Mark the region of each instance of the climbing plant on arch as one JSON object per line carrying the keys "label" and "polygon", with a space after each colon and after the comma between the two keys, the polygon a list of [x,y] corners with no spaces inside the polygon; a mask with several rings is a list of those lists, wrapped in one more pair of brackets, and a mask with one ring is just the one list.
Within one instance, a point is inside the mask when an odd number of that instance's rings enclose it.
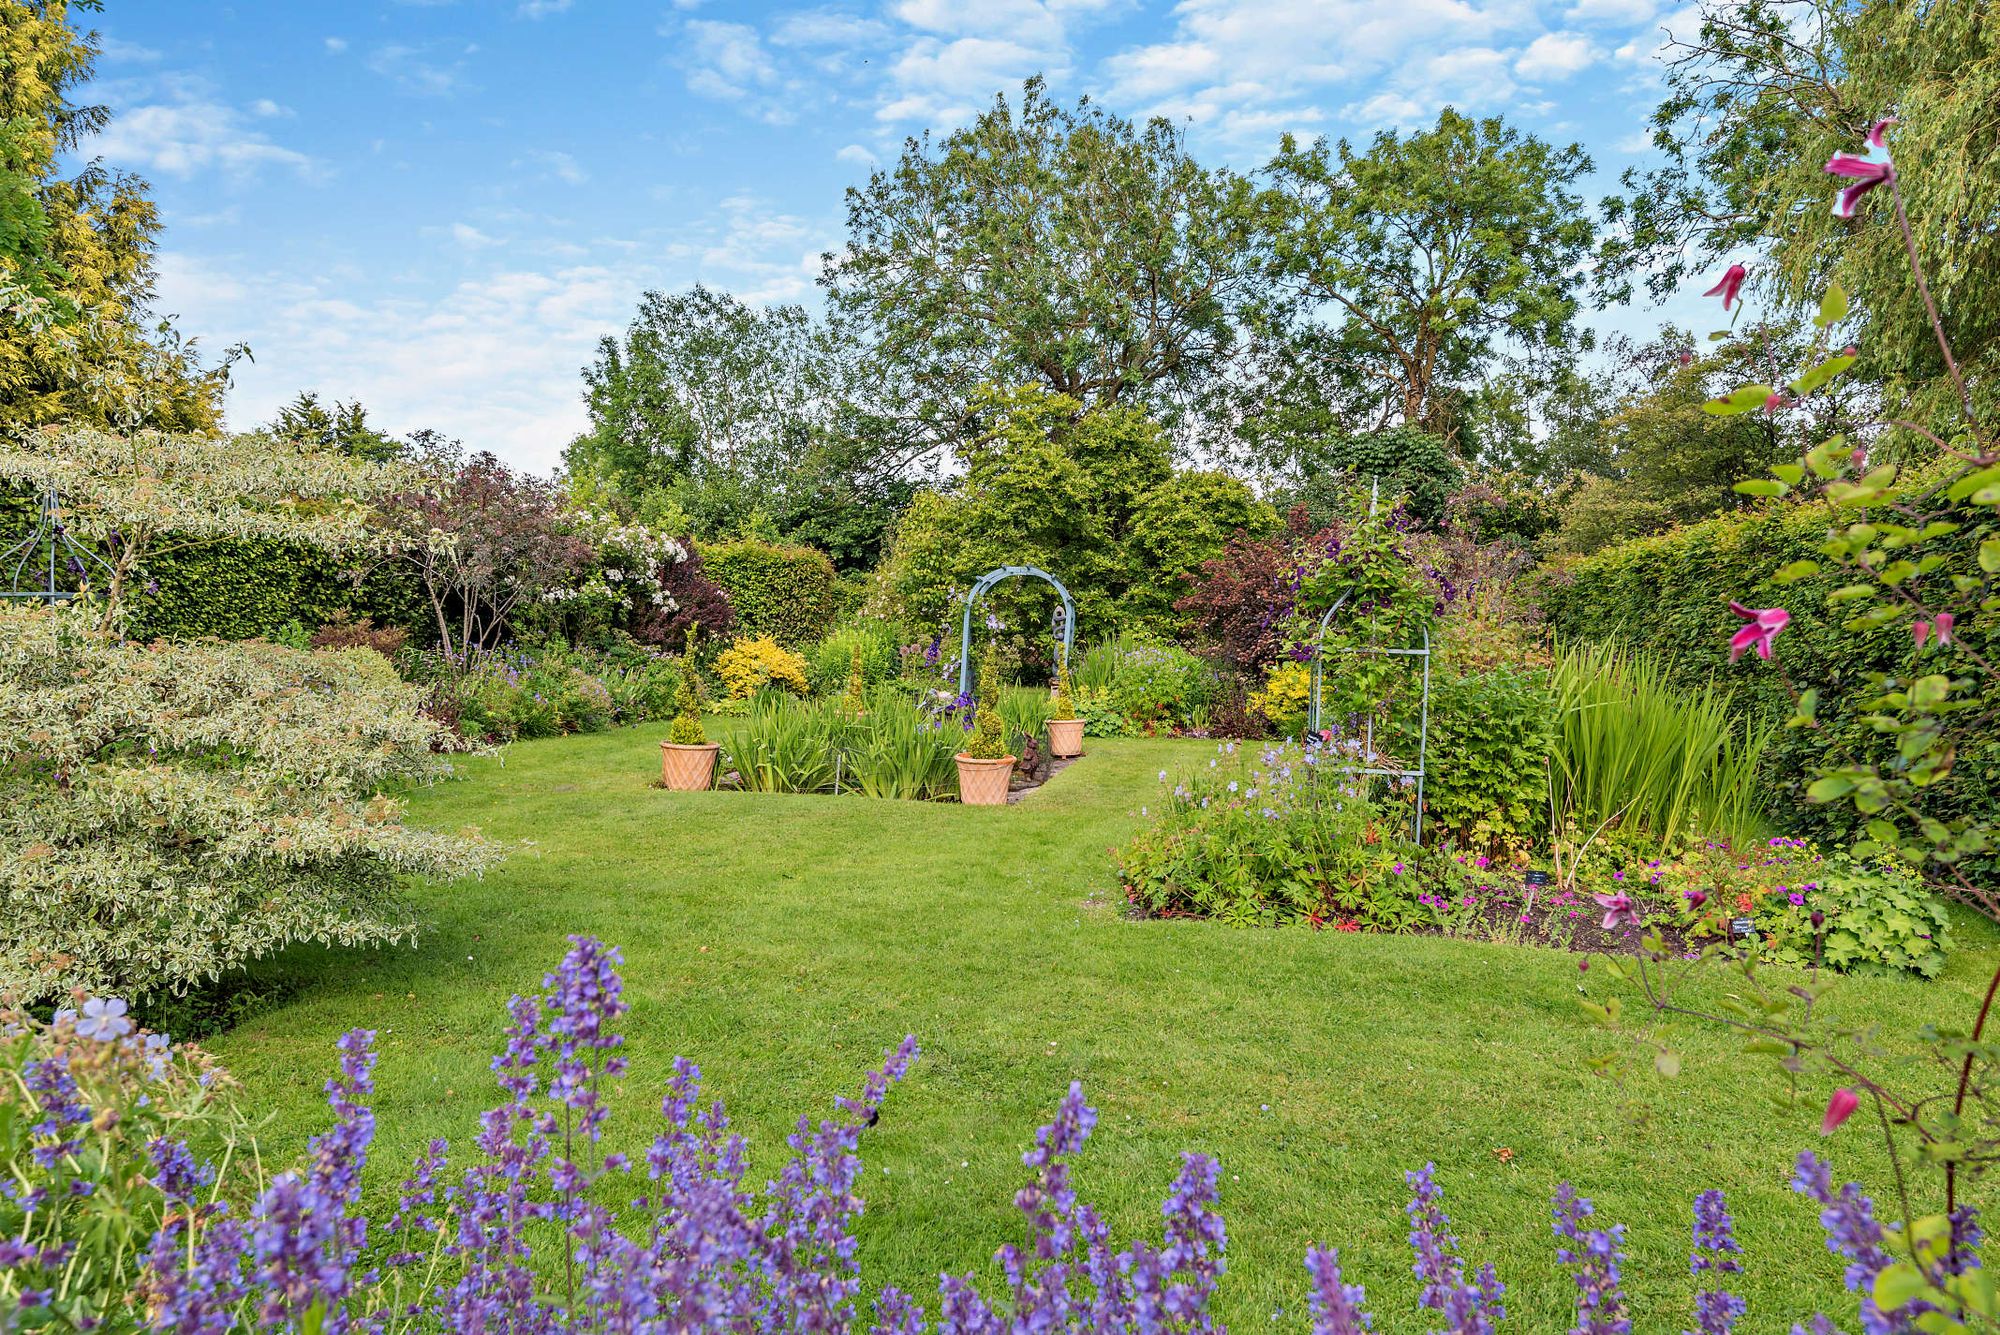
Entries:
{"label": "climbing plant on arch", "polygon": [[1007,579],[1019,576],[1032,576],[1048,582],[1058,592],[1063,604],[1062,631],[1062,661],[1067,662],[1073,646],[1076,617],[1074,600],[1065,586],[1054,576],[1036,567],[1022,566],[1002,566],[980,577],[968,591],[963,607],[959,681],[959,696],[970,695],[972,679],[971,656],[972,617],[975,604],[990,589]]}

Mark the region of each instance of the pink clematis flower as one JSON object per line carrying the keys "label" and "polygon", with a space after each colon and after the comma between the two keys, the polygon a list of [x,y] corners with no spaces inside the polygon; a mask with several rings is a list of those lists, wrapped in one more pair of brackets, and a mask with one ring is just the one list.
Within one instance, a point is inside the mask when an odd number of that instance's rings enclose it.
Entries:
{"label": "pink clematis flower", "polygon": [[1871,147],[1882,150],[1886,153],[1887,147],[1885,138],[1888,128],[1897,123],[1897,118],[1891,117],[1877,121],[1870,129],[1865,137],[1865,142]]}
{"label": "pink clematis flower", "polygon": [[1835,1090],[1829,1101],[1823,1120],[1820,1135],[1829,1136],[1857,1109],[1859,1102],[1858,1096],[1850,1089],[1840,1088]]}
{"label": "pink clematis flower", "polygon": [[1952,643],[1954,638],[1955,615],[1951,613],[1937,613],[1933,619],[1934,631],[1938,644],[1943,645]]}
{"label": "pink clematis flower", "polygon": [[1739,298],[1740,290],[1747,275],[1746,267],[1740,263],[1731,265],[1716,285],[1704,292],[1702,296],[1720,296],[1723,302],[1724,310],[1728,311]]}
{"label": "pink clematis flower", "polygon": [[1769,660],[1772,655],[1772,641],[1789,623],[1789,613],[1783,608],[1752,609],[1732,600],[1729,608],[1748,623],[1737,631],[1730,641],[1730,662],[1735,664],[1746,651],[1754,649],[1760,659]]}
{"label": "pink clematis flower", "polygon": [[1593,895],[1595,902],[1606,911],[1603,921],[1603,928],[1610,930],[1623,926],[1638,926],[1639,914],[1630,896],[1621,891],[1609,894],[1598,893]]}

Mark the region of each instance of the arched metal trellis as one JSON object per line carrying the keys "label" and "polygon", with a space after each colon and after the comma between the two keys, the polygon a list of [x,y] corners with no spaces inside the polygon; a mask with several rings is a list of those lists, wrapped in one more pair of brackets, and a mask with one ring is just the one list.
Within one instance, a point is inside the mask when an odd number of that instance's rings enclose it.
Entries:
{"label": "arched metal trellis", "polygon": [[[92,566],[102,570],[107,581],[114,573],[113,567],[98,554],[75,540],[62,520],[60,496],[50,489],[39,498],[35,522],[20,539],[0,553],[0,569],[12,562],[6,589],[0,591],[0,599],[35,599],[51,603],[73,600],[79,591],[62,587],[61,576],[65,570],[85,585]],[[23,577],[32,569],[33,586],[24,586]]]}
{"label": "arched metal trellis", "polygon": [[1016,576],[1032,576],[1046,581],[1054,587],[1063,602],[1062,633],[1063,661],[1067,662],[1074,643],[1075,615],[1074,602],[1068,590],[1056,577],[1038,568],[1022,566],[1006,566],[991,571],[979,578],[968,592],[963,613],[960,658],[959,695],[963,697],[971,693],[971,646],[973,609],[979,598],[1000,582]]}
{"label": "arched metal trellis", "polygon": [[[1427,628],[1420,628],[1418,646],[1398,648],[1360,646],[1343,651],[1356,656],[1408,657],[1420,660],[1422,677],[1418,754],[1415,769],[1394,769],[1370,766],[1367,761],[1377,755],[1374,740],[1374,717],[1372,711],[1367,717],[1361,766],[1337,767],[1343,772],[1415,781],[1415,801],[1413,823],[1413,841],[1421,843],[1426,768],[1431,646]],[[1322,730],[1322,688],[1324,672],[1324,638],[1332,619],[1345,603],[1348,595],[1344,592],[1327,610],[1322,617],[1314,643],[1309,722],[1310,731],[1317,736]]]}

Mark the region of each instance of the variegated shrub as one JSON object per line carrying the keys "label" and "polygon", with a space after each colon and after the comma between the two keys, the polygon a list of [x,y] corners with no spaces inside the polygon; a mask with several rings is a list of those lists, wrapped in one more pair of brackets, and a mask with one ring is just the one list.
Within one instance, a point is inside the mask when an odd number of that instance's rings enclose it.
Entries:
{"label": "variegated shrub", "polygon": [[414,929],[398,883],[409,874],[451,877],[477,872],[490,856],[477,837],[406,828],[394,790],[448,774],[452,734],[420,711],[420,690],[399,680],[381,656],[366,650],[297,651],[259,642],[129,643],[96,633],[96,609],[81,605],[0,612],[0,989],[43,1000],[77,987],[132,995],[185,986],[298,940],[356,944],[401,940]]}

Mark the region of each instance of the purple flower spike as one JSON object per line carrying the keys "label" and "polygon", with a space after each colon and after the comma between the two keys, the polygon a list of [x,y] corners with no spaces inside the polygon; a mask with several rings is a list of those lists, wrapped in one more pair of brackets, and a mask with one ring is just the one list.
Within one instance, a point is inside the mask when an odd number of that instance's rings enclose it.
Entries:
{"label": "purple flower spike", "polygon": [[1373,1327],[1372,1318],[1362,1306],[1366,1296],[1363,1286],[1346,1284],[1341,1275],[1337,1250],[1314,1247],[1307,1250],[1305,1265],[1312,1278],[1312,1288],[1309,1300],[1314,1335],[1361,1335]]}
{"label": "purple flower spike", "polygon": [[1444,1316],[1450,1335],[1491,1335],[1495,1322],[1504,1319],[1504,1309],[1498,1302],[1505,1290],[1489,1264],[1481,1268],[1471,1283],[1466,1279],[1456,1237],[1450,1232],[1450,1221],[1441,1208],[1441,1192],[1434,1181],[1434,1163],[1405,1176],[1415,1195],[1406,1209],[1413,1226],[1408,1238],[1417,1257],[1412,1271],[1423,1284],[1421,1304]]}
{"label": "purple flower spike", "polygon": [[1566,1244],[1558,1249],[1558,1259],[1572,1269],[1577,1289],[1577,1320],[1569,1335],[1629,1335],[1631,1325],[1621,1287],[1623,1225],[1615,1225],[1609,1229],[1586,1229],[1583,1224],[1594,1213],[1590,1200],[1577,1196],[1569,1183],[1562,1183],[1554,1199],[1554,1232]]}
{"label": "purple flower spike", "polygon": [[1691,1271],[1697,1279],[1709,1278],[1713,1287],[1702,1287],[1695,1296],[1695,1313],[1698,1330],[1692,1335],[1730,1335],[1734,1323],[1748,1309],[1745,1300],[1720,1287],[1720,1277],[1741,1272],[1741,1248],[1733,1236],[1733,1223],[1726,1210],[1722,1192],[1712,1189],[1702,1192],[1695,1201]]}

